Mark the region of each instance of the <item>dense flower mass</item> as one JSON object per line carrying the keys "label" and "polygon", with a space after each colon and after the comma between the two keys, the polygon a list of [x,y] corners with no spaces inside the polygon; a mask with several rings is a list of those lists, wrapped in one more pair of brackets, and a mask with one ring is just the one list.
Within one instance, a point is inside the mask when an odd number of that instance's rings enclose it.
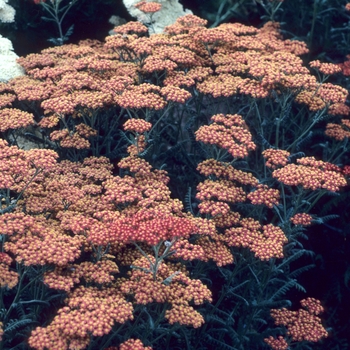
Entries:
{"label": "dense flower mass", "polygon": [[[0,252],[0,288],[2,288],[6,287],[10,289],[15,287],[17,285],[18,281],[18,275],[15,271],[11,271],[10,268],[11,262],[12,264],[12,259],[8,254]],[[0,342],[1,340],[1,330],[0,332]]]}
{"label": "dense flower mass", "polygon": [[284,150],[274,149],[270,148],[272,149],[266,149],[266,150],[262,152],[262,154],[266,160],[266,166],[270,168],[275,169],[280,166],[284,166],[288,163],[290,154],[290,152]]}
{"label": "dense flower mass", "polygon": [[117,288],[112,287],[100,289],[93,287],[83,287],[82,285],[69,294],[65,301],[66,306],[60,309],[57,315],[47,327],[38,327],[32,331],[29,341],[29,345],[38,350],[50,349],[59,347],[63,349],[79,346],[80,349],[84,349],[90,342],[90,335],[97,336],[101,336],[110,332],[115,322],[124,323],[129,319],[133,319],[131,303],[127,302]]}
{"label": "dense flower mass", "polygon": [[239,222],[240,227],[235,227],[225,230],[225,239],[228,245],[232,246],[248,248],[255,253],[255,256],[261,260],[268,260],[272,258],[284,258],[283,247],[288,241],[288,239],[280,228],[271,224],[265,225],[261,225],[258,221],[248,218],[247,219],[243,219]]}
{"label": "dense flower mass", "polygon": [[190,305],[190,301],[197,305],[203,304],[206,301],[211,301],[211,291],[199,280],[190,279],[187,272],[178,271],[176,265],[161,263],[158,268],[155,279],[151,274],[146,272],[149,267],[149,262],[147,258],[142,258],[135,261],[134,263],[137,268],[132,271],[131,279],[124,281],[121,285],[121,291],[126,294],[132,294],[138,304],[145,304],[153,302],[163,303],[168,302],[171,306],[170,310],[166,310],[165,317],[171,325],[177,322],[183,325],[188,325],[198,329],[204,322],[203,316]]}
{"label": "dense flower mass", "polygon": [[264,341],[274,350],[288,350],[289,346],[287,342],[283,336],[279,336],[276,338],[275,338],[272,336],[268,337],[270,338],[265,338]]}
{"label": "dense flower mass", "polygon": [[[0,338],[9,339],[11,328],[24,322],[26,329],[19,329],[18,334],[30,334],[24,345],[38,350],[98,348],[102,344],[110,350],[152,350],[147,344],[179,347],[193,346],[192,334],[217,334],[216,326],[225,326],[225,335],[233,335],[233,346],[246,349],[270,346],[273,350],[286,350],[292,341],[317,341],[328,335],[318,315],[324,310],[318,301],[310,297],[301,301],[303,308],[297,311],[271,309],[275,323],[288,329],[286,336],[266,332],[272,320],[264,319],[265,334],[273,334],[261,344],[252,344],[258,337],[248,337],[246,332],[257,335],[261,324],[259,313],[266,314],[273,303],[280,305],[282,295],[292,285],[297,286],[291,263],[302,252],[301,231],[318,220],[313,207],[321,196],[345,188],[348,184],[350,169],[345,156],[350,132],[348,90],[327,81],[328,76],[337,74],[332,81],[350,74],[350,60],[340,64],[311,61],[308,69],[300,56],[309,53],[306,44],[296,40],[284,40],[277,22],[267,22],[260,28],[234,23],[224,23],[214,28],[206,28],[207,21],[194,15],[187,15],[178,19],[161,34],[148,35],[149,28],[137,21],[117,26],[104,43],[92,40],[49,48],[18,60],[27,74],[0,85],[0,265],[1,306]],[[326,155],[340,166],[308,156],[320,143],[305,150],[303,145],[318,141],[312,127],[327,114],[333,116],[323,135],[335,139],[322,143]],[[151,25],[162,5],[157,2],[141,1],[133,6],[143,12]],[[278,9],[282,0],[264,0],[252,5]],[[26,137],[34,140],[38,147],[26,151],[18,147]],[[208,320],[203,332],[185,331],[182,327],[200,328]],[[22,306],[33,315],[29,325],[25,313],[22,321]],[[209,338],[197,337],[198,347],[205,347]],[[337,153],[337,142],[342,140],[342,151]],[[214,299],[215,307],[207,305]]]}
{"label": "dense flower mass", "polygon": [[294,215],[290,220],[294,225],[297,225],[308,226],[312,224],[313,217],[311,215],[304,213],[298,213]]}
{"label": "dense flower mass", "polygon": [[307,310],[301,309],[297,311],[290,311],[284,308],[280,309],[271,309],[271,315],[274,319],[276,325],[284,325],[287,329],[287,335],[290,335],[293,341],[297,341],[299,342],[304,341],[317,342],[321,339],[327,337],[328,333],[322,325],[321,320],[317,315],[323,312],[323,308],[321,305],[319,300],[312,298],[302,299],[301,304]]}
{"label": "dense flower mass", "polygon": [[269,188],[267,187],[269,186],[260,184],[255,191],[251,192],[247,195],[247,198],[255,205],[259,204],[263,204],[270,208],[271,208],[275,205],[278,205],[280,197],[280,193],[279,190]]}
{"label": "dense flower mass", "polygon": [[141,11],[147,13],[152,13],[156,12],[160,10],[162,6],[160,3],[154,2],[150,2],[142,1],[136,4],[135,3],[135,7],[139,9]]}
{"label": "dense flower mass", "polygon": [[234,115],[229,115],[219,114],[214,116],[210,119],[214,122],[207,126],[200,127],[196,133],[196,140],[208,144],[217,145],[218,147],[226,149],[235,158],[245,158],[250,150],[255,150],[256,146],[252,140],[252,136],[248,130],[247,126],[241,116],[236,114]]}
{"label": "dense flower mass", "polygon": [[339,191],[341,187],[345,187],[347,184],[346,180],[339,170],[332,164],[322,161],[318,161],[313,157],[305,157],[297,160],[297,164],[290,164],[280,169],[274,170],[272,176],[274,177],[284,184],[292,186],[297,186],[299,185],[306,189],[316,190],[319,189],[325,189],[331,191]]}

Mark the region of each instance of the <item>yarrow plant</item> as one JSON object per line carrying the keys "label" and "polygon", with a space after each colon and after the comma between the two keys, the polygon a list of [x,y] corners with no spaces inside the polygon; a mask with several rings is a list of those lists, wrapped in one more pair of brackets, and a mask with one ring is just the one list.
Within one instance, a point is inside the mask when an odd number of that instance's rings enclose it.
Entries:
{"label": "yarrow plant", "polygon": [[[301,57],[309,52],[306,44],[300,41],[284,39],[277,22],[267,22],[260,28],[227,22],[214,28],[206,28],[207,20],[188,14],[166,28],[165,33],[148,36],[148,28],[137,21],[116,27],[104,43],[91,40],[47,49],[18,59],[27,74],[0,86],[0,168],[0,273],[0,336],[2,349],[20,344],[36,349],[208,349],[212,347],[234,349],[279,349],[296,348],[325,339],[329,335],[319,315],[323,309],[319,300],[309,297],[300,301],[304,309],[292,312],[287,293],[292,288],[307,292],[296,277],[311,268],[311,264],[296,268],[292,263],[301,257],[305,260],[314,254],[304,247],[309,225],[322,223],[335,216],[318,214],[319,204],[344,191],[348,184],[349,173],[345,155],[348,150],[346,139],[346,122],[323,124],[325,118],[342,118],[348,109],[346,89],[328,80],[330,75],[341,73],[341,66],[316,60],[305,66]],[[315,131],[324,142],[333,142],[334,151],[322,158],[309,147],[311,143],[323,144],[313,136]],[[282,1],[260,2],[272,19],[282,5]],[[143,1],[135,6],[150,15],[159,10],[161,4]],[[37,142],[37,149],[23,150],[19,146],[26,136]]]}

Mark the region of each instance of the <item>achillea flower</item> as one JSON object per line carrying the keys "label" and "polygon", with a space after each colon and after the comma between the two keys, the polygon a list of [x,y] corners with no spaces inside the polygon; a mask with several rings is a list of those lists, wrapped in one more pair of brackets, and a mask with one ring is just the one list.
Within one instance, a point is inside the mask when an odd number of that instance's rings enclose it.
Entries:
{"label": "achillea flower", "polygon": [[46,111],[44,112],[53,112],[59,114],[73,114],[75,110],[76,104],[75,100],[73,95],[61,95],[63,96],[49,98],[45,100],[41,103],[41,107]]}
{"label": "achillea flower", "polygon": [[[27,266],[32,265],[39,265],[54,264],[58,266],[64,266],[78,258],[81,254],[82,238],[78,236],[73,237],[67,234],[54,225],[51,226],[49,221],[36,222],[28,227],[24,233],[21,233],[21,228],[22,223],[18,223],[13,217],[12,224],[14,227],[8,241],[4,245],[6,251],[10,252],[16,256],[16,261]],[[18,226],[20,230],[16,230]]]}
{"label": "achillea flower", "polygon": [[214,46],[219,42],[227,42],[233,39],[232,38],[231,36],[227,31],[223,30],[221,26],[215,28],[205,29],[198,31],[194,36],[194,40],[204,43],[205,45],[214,44]]}
{"label": "achillea flower", "polygon": [[260,223],[252,219],[246,218],[248,219],[242,219],[240,223],[241,227],[234,227],[226,230],[224,235],[226,243],[230,246],[242,247],[249,248],[255,255],[255,256],[261,260],[268,260],[272,258],[284,258],[283,247],[288,241],[282,230],[278,227],[271,224],[261,226]]}
{"label": "achillea flower", "polygon": [[325,135],[326,135],[339,141],[341,141],[345,139],[346,138],[350,138],[350,120],[348,119],[341,119],[341,124],[329,123],[326,126]]}
{"label": "achillea flower", "polygon": [[268,337],[270,338],[265,338],[264,341],[265,342],[274,350],[288,350],[289,346],[287,342],[283,336],[279,336],[276,338],[275,338],[272,336]]}
{"label": "achillea flower", "polygon": [[151,73],[158,71],[162,71],[165,70],[168,72],[175,70],[178,66],[176,63],[169,59],[165,59],[155,56],[149,56],[144,60],[144,64],[142,65],[142,69],[144,72]]}
{"label": "achillea flower", "polygon": [[0,109],[0,132],[4,132],[11,129],[17,129],[26,127],[34,124],[34,118],[33,114],[19,110],[20,109],[10,108],[2,108],[4,109]]}
{"label": "achillea flower", "polygon": [[[148,346],[144,346],[142,342],[138,339],[128,339],[128,340],[120,344],[119,349],[115,348],[114,350],[148,350],[152,350],[152,347]],[[105,350],[113,350],[111,347]]]}
{"label": "achillea flower", "polygon": [[160,3],[154,2],[150,2],[142,1],[134,5],[137,8],[141,11],[145,13],[154,13],[160,10],[162,6]]}
{"label": "achillea flower", "polygon": [[6,106],[11,106],[13,101],[17,100],[16,99],[16,95],[8,93],[3,93],[1,94],[0,95],[0,108],[2,108]]}
{"label": "achillea flower", "polygon": [[340,86],[329,83],[323,83],[317,90],[317,96],[320,96],[325,102],[330,103],[345,103],[348,95],[348,90]]}
{"label": "achillea flower", "polygon": [[141,134],[142,134],[148,131],[152,128],[152,124],[144,120],[140,119],[128,119],[123,125],[124,130],[131,131]]}
{"label": "achillea flower", "polygon": [[[12,259],[8,254],[0,252],[0,288],[6,288],[11,289],[15,287],[18,283],[19,276],[17,272],[13,271],[10,270],[10,266],[12,263]],[[0,342],[2,333],[1,332],[1,328],[2,324],[0,322]]]}
{"label": "achillea flower", "polygon": [[343,103],[335,103],[330,106],[329,107],[327,113],[330,115],[342,115],[346,116],[350,115],[350,107]]}
{"label": "achillea flower", "polygon": [[207,200],[203,200],[198,206],[199,209],[201,214],[209,214],[213,217],[219,216],[226,215],[230,212],[230,207],[227,203],[219,201]]}
{"label": "achillea flower", "polygon": [[168,72],[167,76],[162,83],[166,86],[170,85],[171,86],[182,87],[182,86],[186,87],[190,87],[194,85],[195,84],[195,80],[188,75],[190,74],[186,74],[182,71],[175,71],[171,72]]}
{"label": "achillea flower", "polygon": [[39,101],[44,100],[50,97],[52,93],[56,91],[56,87],[52,81],[48,80],[41,81],[36,79],[34,79],[28,76],[22,76],[11,80],[9,83],[11,87],[16,94],[19,101],[27,100],[30,101]]}
{"label": "achillea flower", "polygon": [[179,259],[180,258],[187,261],[191,261],[196,259],[204,261],[203,260],[206,255],[202,247],[196,243],[197,244],[192,244],[186,239],[179,239],[172,245],[172,250],[176,253],[172,256]]}
{"label": "achillea flower", "polygon": [[326,75],[332,75],[341,72],[341,68],[339,65],[331,63],[322,63],[318,60],[314,60],[316,61],[312,61],[309,63],[310,67],[317,69],[322,73]]}
{"label": "achillea flower", "polygon": [[296,96],[295,101],[298,103],[302,104],[306,104],[310,110],[311,111],[318,111],[323,109],[327,106],[326,105],[325,101],[320,97],[316,96],[315,92],[309,91],[302,91]]}
{"label": "achillea flower", "polygon": [[263,204],[272,209],[274,205],[278,205],[280,197],[280,193],[279,190],[270,188],[266,185],[259,184],[256,190],[248,194],[247,197],[252,203],[252,204],[256,205]]}
{"label": "achillea flower", "polygon": [[217,76],[208,76],[208,78],[201,82],[196,85],[197,89],[204,94],[211,94],[215,98],[222,96],[225,97],[229,97],[237,94],[240,87],[244,84],[244,79],[238,76],[234,76],[230,74],[221,73]]}
{"label": "achillea flower", "polygon": [[165,100],[158,94],[160,91],[160,87],[147,83],[139,85],[133,85],[128,87],[127,90],[124,90],[123,93],[114,97],[115,102],[120,106],[127,109],[128,108],[137,109],[146,108],[158,110],[163,109],[167,104]]}
{"label": "achillea flower", "polygon": [[266,149],[266,150],[262,152],[262,154],[266,160],[266,166],[272,169],[275,169],[280,166],[284,166],[288,163],[290,154],[290,152],[284,150],[276,149]]}
{"label": "achillea flower", "polygon": [[23,67],[27,70],[34,69],[32,68],[39,67],[52,66],[56,63],[55,57],[51,54],[44,54],[40,53],[42,54],[30,54],[25,57],[21,57],[17,59],[17,62]]}
{"label": "achillea flower", "polygon": [[197,191],[196,198],[202,201],[216,199],[220,201],[224,201],[232,203],[242,202],[245,201],[246,197],[244,190],[240,187],[235,186],[233,182],[228,180],[223,180],[223,179],[215,181],[208,179],[200,183],[197,187]]}
{"label": "achillea flower", "polygon": [[316,161],[314,157],[305,157],[297,160],[298,165],[294,164],[290,164],[280,169],[275,170],[272,174],[274,178],[283,183],[290,186],[296,186],[300,185],[304,188],[313,190],[324,189],[331,191],[339,191],[341,187],[345,187],[347,184],[346,180],[341,173],[332,169],[332,164],[321,161]]}
{"label": "achillea flower", "polygon": [[9,146],[6,140],[0,139],[0,189],[9,189],[14,190],[17,185],[21,184],[24,177],[28,172],[30,167],[25,157],[25,151],[21,150],[16,146]]}
{"label": "achillea flower", "polygon": [[58,125],[60,121],[60,118],[55,114],[56,115],[52,115],[45,117],[43,117],[38,124],[40,127],[45,128],[52,128]]}
{"label": "achillea flower", "polygon": [[164,31],[169,34],[174,34],[172,35],[181,34],[195,32],[200,29],[203,29],[206,25],[208,21],[194,15],[190,14],[188,14],[177,19],[175,23],[166,27]]}
{"label": "achillea flower", "polygon": [[137,182],[135,178],[126,175],[122,178],[114,177],[108,180],[104,184],[104,189],[106,190],[104,198],[106,201],[110,201],[119,204],[133,203],[133,202],[142,200],[143,198],[141,191],[137,187]]}
{"label": "achillea flower", "polygon": [[231,211],[225,215],[219,216],[216,217],[211,219],[212,222],[214,222],[216,227],[222,228],[226,228],[231,227],[235,225],[239,224],[241,216],[240,215],[238,212],[233,212]]}
{"label": "achillea flower", "polygon": [[171,309],[165,312],[165,318],[168,320],[169,324],[173,324],[178,323],[181,325],[189,326],[193,326],[194,328],[198,328],[202,326],[205,322],[203,316],[199,313],[191,306],[188,305],[174,304]]}
{"label": "achillea flower", "polygon": [[179,103],[184,103],[193,96],[186,90],[175,86],[169,85],[162,88],[161,89],[161,94],[165,97],[167,101],[171,101]]}
{"label": "achillea flower", "polygon": [[321,320],[317,315],[324,311],[319,301],[313,298],[308,298],[301,301],[302,306],[308,310],[300,309],[297,311],[290,311],[285,308],[279,309],[271,309],[271,315],[275,320],[275,325],[284,325],[287,329],[287,335],[290,335],[293,341],[297,341],[299,342],[304,341],[317,342],[321,339],[327,337],[328,333],[322,325]]}
{"label": "achillea flower", "polygon": [[176,265],[161,263],[158,265],[158,269],[154,279],[153,274],[144,272],[149,269],[149,260],[143,257],[134,262],[133,265],[138,267],[138,269],[133,269],[130,279],[123,281],[120,287],[121,291],[125,294],[131,294],[134,296],[136,303],[145,305],[152,302],[162,303],[167,302],[171,305],[171,309],[166,311],[165,316],[168,320],[170,324],[177,322],[184,325],[190,325],[196,328],[200,326],[204,323],[203,317],[193,307],[189,305],[191,301],[196,305],[202,304],[206,301],[211,301],[211,291],[199,280],[194,280],[189,278],[186,273],[176,268]]}
{"label": "achillea flower", "polygon": [[250,173],[244,172],[240,170],[235,169],[233,166],[228,163],[222,162],[217,161],[213,159],[208,159],[198,164],[197,169],[201,174],[207,176],[214,175],[218,178],[223,178],[228,180],[237,182],[241,184],[256,186],[258,184],[258,180]]}
{"label": "achillea flower", "polygon": [[298,213],[294,215],[290,220],[294,225],[308,226],[312,224],[313,217],[311,215],[304,213]]}
{"label": "achillea flower", "polygon": [[[196,232],[196,229],[192,222],[186,218],[182,218],[170,215],[166,215],[160,211],[149,209],[143,209],[145,210],[140,210],[130,217],[121,217],[120,219],[116,219],[111,226],[110,231],[111,241],[132,242],[144,242],[150,245],[156,245],[163,240],[170,240],[170,241],[176,237],[183,237],[187,238],[192,234]],[[89,240],[94,238],[89,237]]]}
{"label": "achillea flower", "polygon": [[350,165],[345,165],[342,170],[342,173],[345,175],[343,176],[349,177],[350,175]]}
{"label": "achillea flower", "polygon": [[222,240],[218,239],[212,239],[207,236],[201,236],[196,240],[196,244],[200,246],[204,252],[204,257],[199,260],[206,261],[213,260],[217,266],[223,266],[231,264],[234,262],[234,258],[230,250]]}
{"label": "achillea flower", "polygon": [[63,129],[61,130],[53,131],[50,135],[50,139],[53,141],[59,141],[61,147],[65,148],[69,148],[84,149],[90,148],[90,142],[86,139],[79,135],[79,133],[75,133],[71,134],[70,133],[67,129]]}
{"label": "achillea flower", "polygon": [[97,135],[97,130],[94,129],[83,123],[76,125],[75,128],[76,132],[81,136],[85,138],[87,138],[92,137]]}
{"label": "achillea flower", "polygon": [[252,136],[248,130],[244,121],[240,115],[231,115],[217,114],[210,119],[214,122],[208,126],[201,126],[196,132],[196,140],[204,143],[216,145],[221,148],[227,149],[230,154],[235,158],[245,158],[250,150],[255,150],[256,146],[252,140]]}
{"label": "achillea flower", "polygon": [[125,169],[129,169],[131,173],[136,173],[144,176],[150,174],[151,172],[152,167],[148,162],[141,158],[134,156],[130,156],[125,158],[124,158],[118,163],[118,167]]}
{"label": "achillea flower", "polygon": [[77,106],[86,107],[92,109],[96,109],[104,107],[112,104],[113,102],[113,96],[110,92],[92,91],[80,90],[82,91],[74,91],[71,96],[73,100],[74,105]]}
{"label": "achillea flower", "polygon": [[136,21],[131,21],[127,23],[116,27],[113,30],[113,32],[118,33],[124,34],[135,33],[139,34],[142,33],[146,33],[148,32],[148,28],[140,22]]}
{"label": "achillea flower", "polygon": [[79,344],[81,350],[86,347],[90,341],[90,336],[102,336],[110,333],[115,322],[123,324],[128,320],[134,319],[132,313],[133,309],[132,304],[126,301],[117,288],[113,287],[101,288],[80,286],[73,291],[69,293],[65,301],[66,306],[60,309],[50,324],[46,327],[38,327],[32,331],[28,341],[31,347],[41,350],[45,348],[51,349],[59,346],[63,349],[66,349],[73,344]]}
{"label": "achillea flower", "polygon": [[86,283],[103,285],[111,283],[114,279],[113,275],[119,272],[117,265],[113,261],[104,259],[95,263],[85,261],[79,264],[74,264],[61,267],[56,267],[54,271],[45,273],[44,282],[46,284],[51,288],[67,291],[67,292],[71,290],[75,284],[78,284],[83,278]]}

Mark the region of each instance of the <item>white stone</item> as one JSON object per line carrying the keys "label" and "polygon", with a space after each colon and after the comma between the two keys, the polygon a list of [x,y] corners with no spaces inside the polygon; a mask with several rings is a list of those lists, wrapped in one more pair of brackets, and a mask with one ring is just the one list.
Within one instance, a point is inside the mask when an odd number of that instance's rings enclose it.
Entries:
{"label": "white stone", "polygon": [[15,9],[6,3],[9,1],[5,0],[0,0],[0,22],[9,23],[14,22],[15,13]]}
{"label": "white stone", "polygon": [[16,61],[18,57],[13,51],[13,47],[11,42],[9,39],[5,38],[0,35],[0,82],[6,82],[12,78],[19,76],[24,75],[25,71]]}

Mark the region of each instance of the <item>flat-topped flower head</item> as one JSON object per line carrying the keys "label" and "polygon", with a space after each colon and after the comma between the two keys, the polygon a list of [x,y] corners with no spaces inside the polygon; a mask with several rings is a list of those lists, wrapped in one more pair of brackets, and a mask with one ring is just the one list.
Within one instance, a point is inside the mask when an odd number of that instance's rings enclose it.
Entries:
{"label": "flat-topped flower head", "polygon": [[294,215],[290,220],[294,225],[308,226],[312,224],[313,218],[312,216],[306,213],[298,213]]}
{"label": "flat-topped flower head", "polygon": [[283,150],[270,148],[263,151],[262,154],[266,160],[266,166],[270,168],[275,169],[281,166],[285,166],[289,161],[290,152]]}
{"label": "flat-topped flower head", "polygon": [[160,3],[154,2],[150,2],[142,1],[134,5],[137,8],[141,11],[145,13],[154,13],[158,11],[162,8],[162,5]]}
{"label": "flat-topped flower head", "polygon": [[123,126],[124,128],[124,130],[131,131],[141,134],[146,132],[150,130],[152,128],[152,124],[144,120],[140,119],[130,119],[125,122]]}
{"label": "flat-topped flower head", "polygon": [[273,350],[288,350],[289,346],[289,345],[283,336],[282,337],[281,335],[276,338],[275,338],[272,336],[269,337],[264,339],[264,342],[268,344]]}
{"label": "flat-topped flower head", "polygon": [[136,21],[131,21],[127,23],[116,27],[112,31],[116,33],[127,34],[135,33],[139,34],[146,33],[148,32],[148,28],[140,22]]}
{"label": "flat-topped flower head", "polygon": [[335,192],[346,186],[347,182],[345,178],[338,167],[328,162],[318,161],[313,157],[305,157],[297,160],[297,164],[289,164],[282,168],[273,171],[272,176],[284,184],[291,186],[297,186],[299,185],[306,189],[316,190],[319,189],[324,189]]}
{"label": "flat-topped flower head", "polygon": [[256,189],[255,191],[250,192],[247,196],[248,199],[255,205],[263,204],[272,209],[274,205],[278,205],[279,203],[280,198],[280,194],[279,190],[270,188],[266,185],[259,184]]}
{"label": "flat-topped flower head", "polygon": [[328,333],[321,323],[321,319],[317,315],[323,311],[323,307],[321,305],[319,300],[312,298],[302,299],[300,303],[307,310],[301,309],[297,311],[290,311],[285,308],[279,309],[271,309],[271,315],[274,319],[276,325],[284,325],[287,329],[287,335],[291,336],[292,341],[303,342],[301,341],[317,342],[321,339],[327,337]]}
{"label": "flat-topped flower head", "polygon": [[256,146],[252,140],[252,136],[248,129],[248,128],[241,116],[237,114],[233,115],[227,114],[228,115],[221,114],[217,114],[210,119],[214,122],[207,126],[200,127],[196,132],[196,140],[208,144],[212,144],[225,149],[235,158],[245,158],[250,150],[255,150]]}

